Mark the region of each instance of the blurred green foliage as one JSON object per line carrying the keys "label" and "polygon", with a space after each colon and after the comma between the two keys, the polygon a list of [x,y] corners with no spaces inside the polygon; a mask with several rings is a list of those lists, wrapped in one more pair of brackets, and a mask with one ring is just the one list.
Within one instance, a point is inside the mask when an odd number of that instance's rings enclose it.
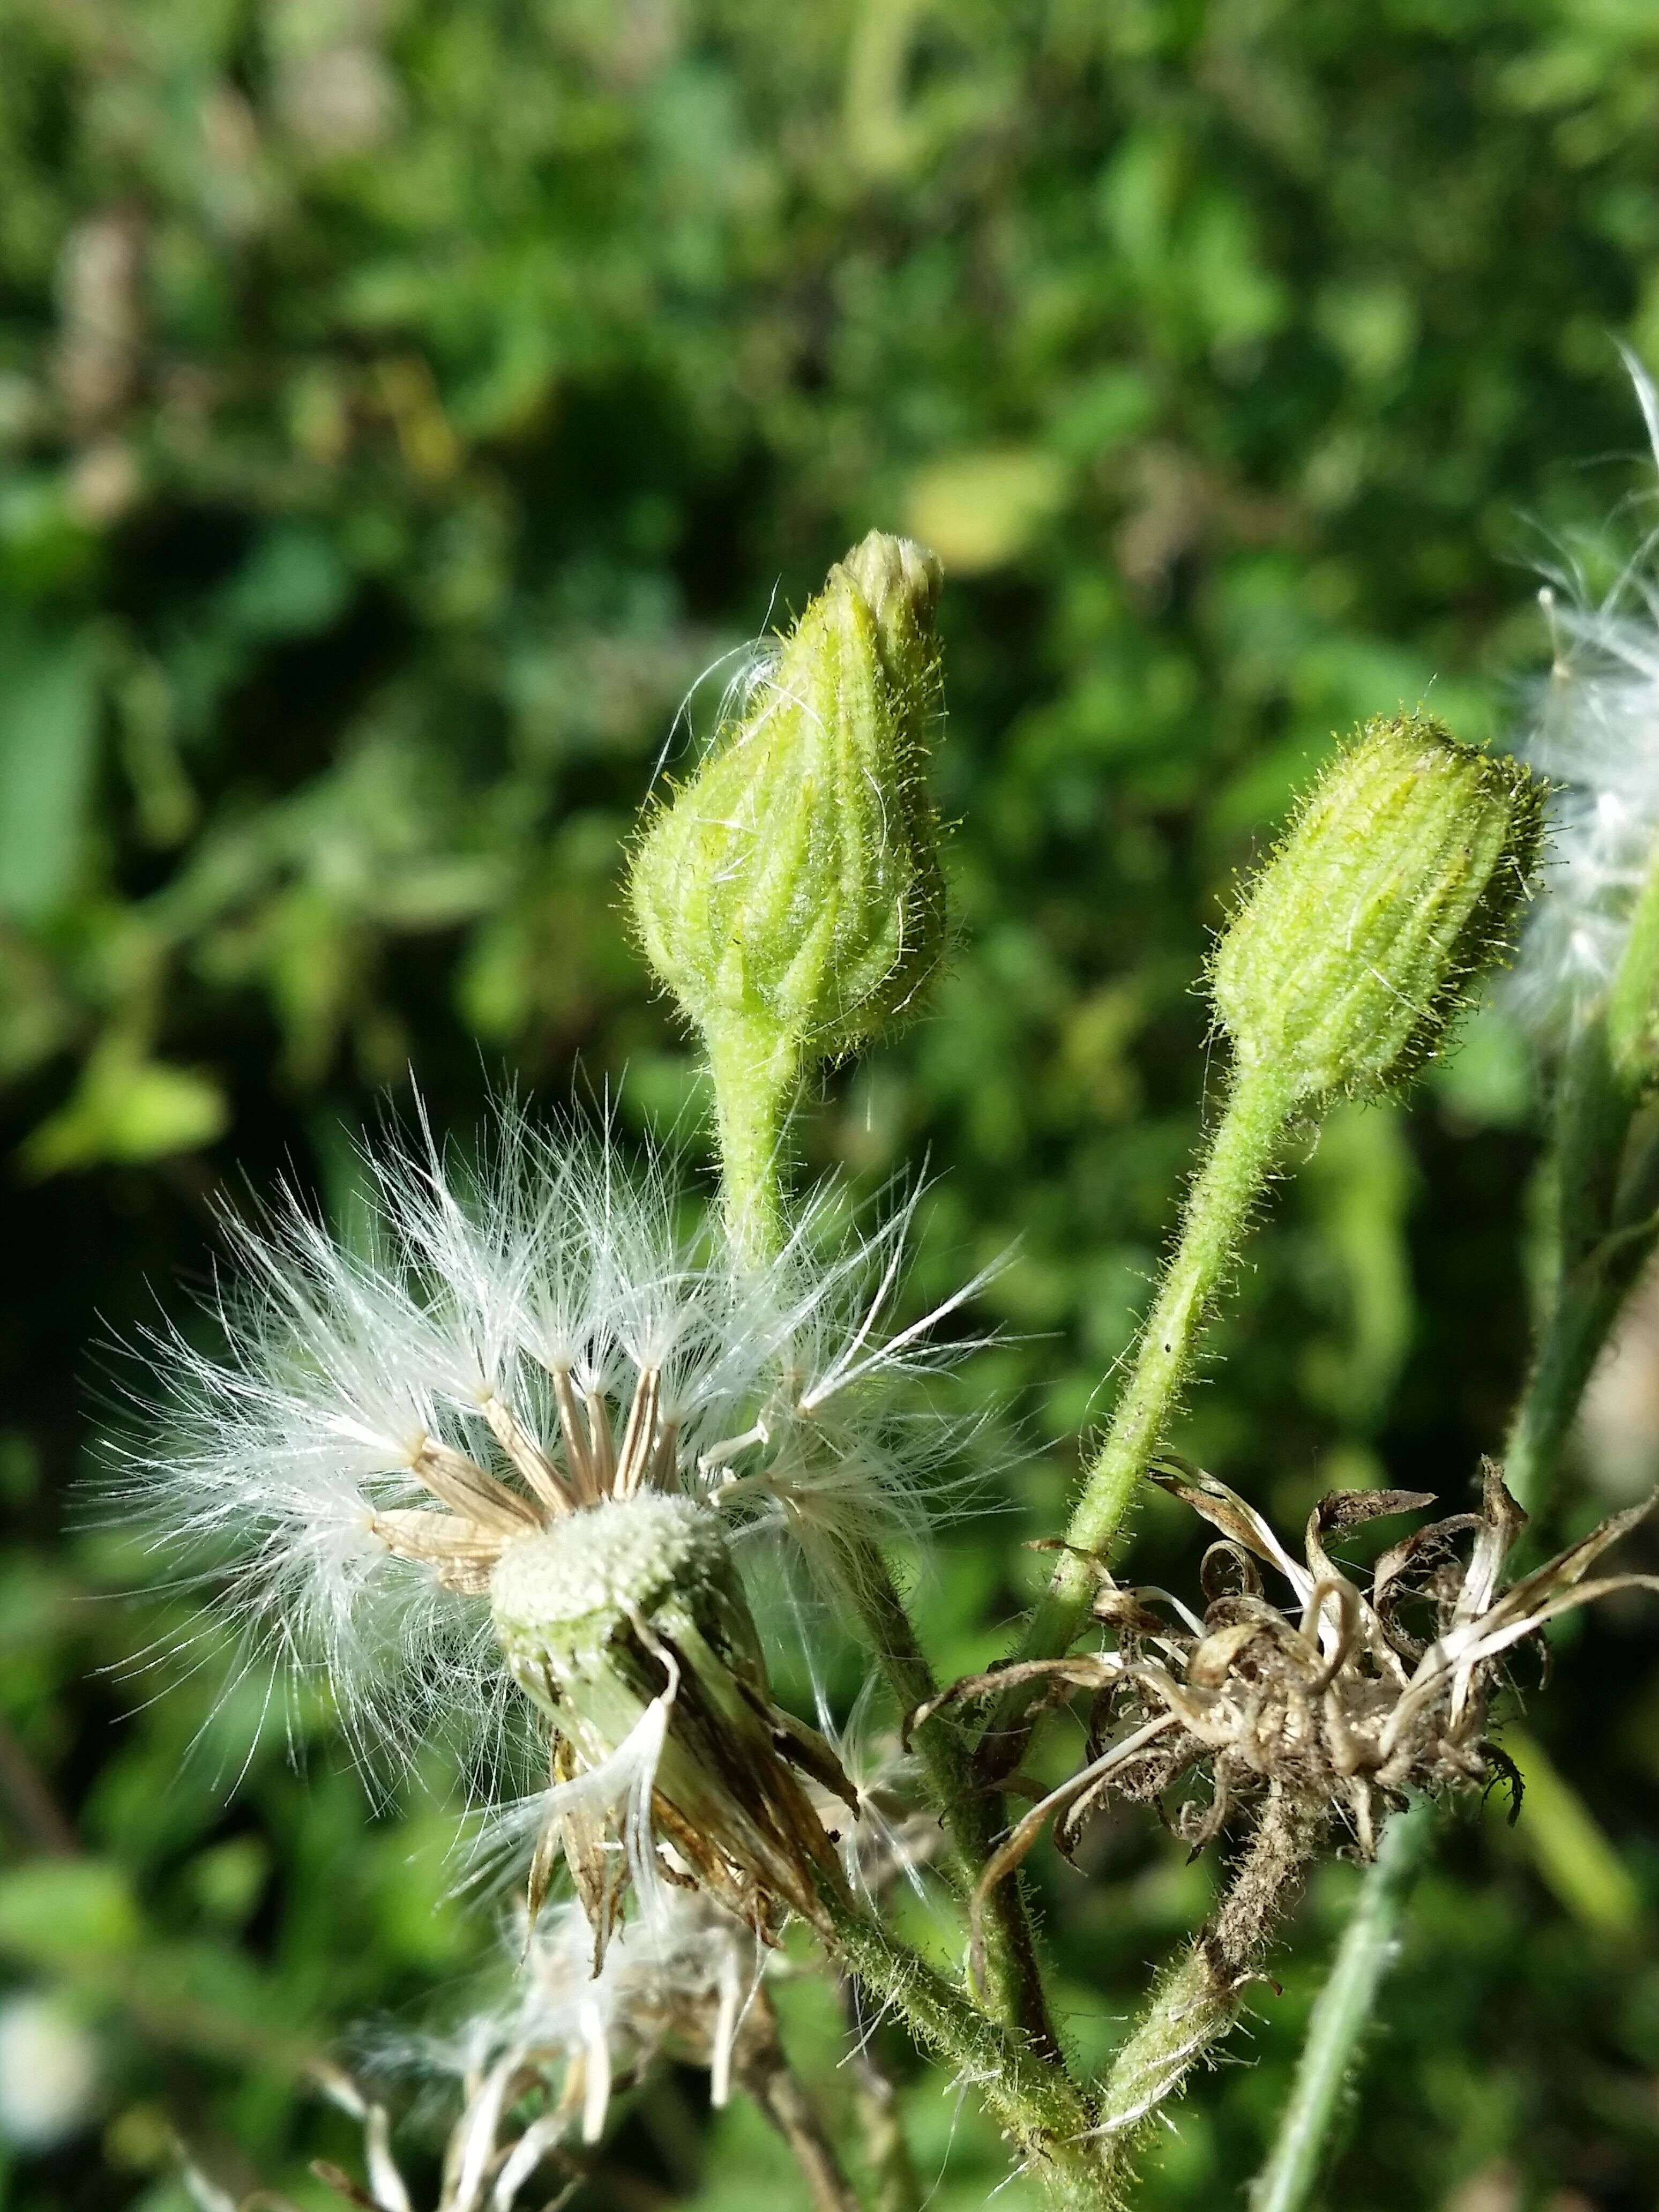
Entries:
{"label": "blurred green foliage", "polygon": [[[252,1684],[215,1711],[216,1677],[167,1654],[188,1607],[117,1596],[149,1570],[117,1534],[76,1530],[70,1490],[124,1387],[100,1353],[210,1266],[213,1201],[288,1170],[349,1218],[355,1132],[414,1071],[441,1125],[465,1134],[504,1080],[550,1102],[620,1085],[624,1126],[696,1119],[690,1059],[629,952],[617,904],[622,842],[686,695],[706,720],[728,655],[872,525],[922,532],[944,556],[950,732],[938,766],[960,942],[927,1024],[830,1083],[801,1125],[805,1160],[869,1182],[931,1153],[918,1298],[1014,1241],[981,1317],[1006,1332],[966,1384],[1009,1449],[1006,1512],[951,1539],[922,1602],[939,1667],[982,1665],[1038,1568],[1019,1540],[1056,1527],[1077,1445],[1130,1334],[1197,1129],[1207,1047],[1194,978],[1228,888],[1342,726],[1424,702],[1467,738],[1501,729],[1540,649],[1525,562],[1629,489],[1638,425],[1611,339],[1659,352],[1659,18],[1636,0],[0,0],[0,1097],[7,1182],[0,1647],[0,1974],[58,1989],[96,2039],[103,2088],[82,2131],[51,2151],[0,2150],[0,2202],[19,2212],[179,2211],[169,2143],[183,2129],[234,2189],[262,2178],[319,2205],[310,2156],[352,2157],[349,2129],[295,2082],[295,2055],[455,1982],[482,1938],[444,1863],[453,1803],[435,1769],[396,1811],[370,1802],[317,1710],[292,1715],[301,1776]],[[1659,1649],[1650,1610],[1609,1607],[1575,1626],[1528,1719],[1544,1784],[1536,1822],[1471,1813],[1420,1895],[1330,2202],[1358,2212],[1636,2212],[1659,2188]],[[1523,1192],[1534,1151],[1533,1079],[1499,1012],[1410,1107],[1345,1112],[1275,1203],[1182,1442],[1292,1522],[1329,1481],[1393,1477],[1454,1498],[1500,1434],[1524,1354]],[[1199,1917],[1213,1875],[1129,1813],[1096,1827],[1084,1878],[1045,1855],[1038,1875],[1079,2045],[1104,2048],[1158,1953]],[[1148,2172],[1149,2208],[1233,2204],[1260,2154],[1354,1875],[1333,1866],[1312,1885],[1242,2057],[1195,2090]],[[583,2203],[772,2206],[793,2185],[752,2114],[704,2118],[690,2076],[638,2102]],[[896,2050],[939,2212],[981,2204],[1005,2170],[985,2126]],[[1152,1577],[1190,1579],[1198,1547],[1176,1510],[1147,1506],[1138,1555]],[[831,2033],[803,1991],[793,2030],[809,2052]]]}

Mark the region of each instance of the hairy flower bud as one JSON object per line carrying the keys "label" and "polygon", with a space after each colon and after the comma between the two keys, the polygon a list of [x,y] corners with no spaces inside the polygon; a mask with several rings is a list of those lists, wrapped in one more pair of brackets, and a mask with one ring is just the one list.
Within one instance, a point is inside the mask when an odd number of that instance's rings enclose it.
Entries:
{"label": "hairy flower bud", "polygon": [[797,1765],[850,1799],[852,1794],[827,1743],[772,1705],[757,1631],[718,1517],[697,1500],[646,1493],[592,1505],[507,1547],[492,1572],[491,1595],[495,1626],[514,1675],[570,1748],[576,1775],[634,1760],[648,1814],[702,1881],[730,1900],[745,1881],[769,1899],[823,1923],[824,1895],[843,1893],[839,1860],[800,1781],[781,1753],[786,1745]]}
{"label": "hairy flower bud", "polygon": [[901,1015],[933,969],[943,939],[943,892],[936,849],[939,828],[923,783],[928,729],[939,713],[939,661],[932,624],[941,573],[934,557],[910,542],[872,532],[836,567],[791,633],[744,719],[727,732],[695,775],[654,812],[634,860],[633,908],[650,962],[685,1011],[713,1038],[732,1024],[816,1058],[853,1051]]}
{"label": "hairy flower bud", "polygon": [[1339,1097],[1370,1097],[1407,1078],[1436,1048],[1479,975],[1501,955],[1538,856],[1544,788],[1518,763],[1457,743],[1437,721],[1413,715],[1370,722],[1313,789],[1277,851],[1255,878],[1219,940],[1210,975],[1215,1008],[1233,1043],[1241,1075],[1266,1078],[1291,1111]]}

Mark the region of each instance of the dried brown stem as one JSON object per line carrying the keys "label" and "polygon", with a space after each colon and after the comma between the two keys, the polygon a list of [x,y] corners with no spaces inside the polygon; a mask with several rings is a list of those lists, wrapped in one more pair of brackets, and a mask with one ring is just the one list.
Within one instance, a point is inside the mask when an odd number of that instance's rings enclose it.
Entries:
{"label": "dried brown stem", "polygon": [[763,1989],[752,2000],[735,2059],[735,2075],[787,2143],[805,2180],[815,2212],[861,2212],[859,2198],[845,2176],[815,2106],[789,2063],[782,2045],[775,2013]]}
{"label": "dried brown stem", "polygon": [[1098,2131],[1110,2139],[1125,2171],[1133,2143],[1152,2115],[1232,2027],[1241,2008],[1241,1992],[1253,1977],[1269,1936],[1293,1896],[1300,1874],[1316,1848],[1327,1819],[1325,1813],[1273,1787],[1221,1902],[1184,1957],[1162,1981],[1147,2010],[1115,2058],[1105,2084]]}

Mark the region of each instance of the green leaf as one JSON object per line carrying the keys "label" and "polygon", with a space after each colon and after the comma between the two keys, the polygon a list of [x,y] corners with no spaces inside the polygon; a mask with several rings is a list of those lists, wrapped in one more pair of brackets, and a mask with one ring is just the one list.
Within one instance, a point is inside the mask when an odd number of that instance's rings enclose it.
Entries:
{"label": "green leaf", "polygon": [[76,1089],[64,1106],[36,1128],[21,1149],[26,1166],[40,1176],[109,1161],[138,1163],[195,1149],[215,1141],[228,1124],[228,1108],[219,1084],[208,1073],[148,1058],[128,1039],[107,1040],[88,1060]]}
{"label": "green leaf", "polygon": [[50,637],[0,631],[0,913],[17,921],[33,921],[58,908],[70,893],[82,848],[95,754],[100,661],[97,631],[91,627]]}
{"label": "green leaf", "polygon": [[142,1933],[139,1913],[122,1870],[108,1863],[89,1858],[64,1857],[40,1860],[0,1873],[0,1955],[33,1966],[64,1966],[133,1950]]}

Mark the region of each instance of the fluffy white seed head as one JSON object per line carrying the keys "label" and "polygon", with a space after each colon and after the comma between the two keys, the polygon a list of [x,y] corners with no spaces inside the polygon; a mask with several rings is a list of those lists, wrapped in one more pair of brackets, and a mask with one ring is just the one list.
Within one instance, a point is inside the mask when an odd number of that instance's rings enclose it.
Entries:
{"label": "fluffy white seed head", "polygon": [[[848,1224],[832,1193],[809,1201],[779,1258],[758,1270],[739,1265],[707,1227],[685,1236],[675,1179],[662,1164],[632,1170],[606,1133],[540,1133],[509,1108],[476,1163],[453,1164],[426,1129],[372,1150],[370,1233],[350,1246],[335,1240],[286,1192],[262,1218],[228,1224],[232,1262],[210,1304],[210,1350],[180,1326],[156,1330],[147,1349],[167,1400],[159,1439],[124,1454],[125,1501],[144,1519],[167,1576],[193,1583],[256,1661],[276,1660],[325,1677],[363,1754],[394,1765],[427,1735],[446,1730],[485,1766],[515,1737],[517,1699],[491,1619],[490,1577],[505,1552],[532,1539],[554,1547],[588,1516],[634,1505],[708,1516],[721,1539],[769,1529],[833,1583],[858,1539],[921,1535],[939,1492],[933,1476],[959,1441],[951,1423],[896,1406],[894,1381],[948,1359],[928,1333],[975,1285],[918,1325],[890,1326],[914,1198],[867,1234]],[[747,1571],[771,1572],[778,1546],[740,1544]]]}
{"label": "fluffy white seed head", "polygon": [[[1537,691],[1531,722],[1519,748],[1530,764],[1554,785],[1546,866],[1510,990],[1516,1009],[1542,1042],[1563,1044],[1607,990],[1629,936],[1634,903],[1653,863],[1659,831],[1659,570],[1654,535],[1646,533],[1609,588],[1597,593],[1575,563],[1552,577],[1541,593],[1553,640],[1553,665]],[[1645,370],[1626,361],[1659,465],[1659,398]]]}
{"label": "fluffy white seed head", "polygon": [[445,2033],[398,2039],[383,2055],[399,2068],[459,2082],[466,2100],[455,2141],[499,2106],[494,2085],[510,2081],[521,2098],[527,2081],[538,2082],[547,2112],[558,2115],[563,2139],[598,2140],[614,2088],[644,2074],[661,2055],[709,2070],[714,2103],[726,2101],[734,2057],[764,1972],[765,1948],[741,1920],[696,1893],[665,1887],[653,1905],[614,1938],[595,1973],[591,1929],[574,1904],[550,1908],[527,1933],[520,1924],[509,1930],[495,1987],[457,2026]]}

